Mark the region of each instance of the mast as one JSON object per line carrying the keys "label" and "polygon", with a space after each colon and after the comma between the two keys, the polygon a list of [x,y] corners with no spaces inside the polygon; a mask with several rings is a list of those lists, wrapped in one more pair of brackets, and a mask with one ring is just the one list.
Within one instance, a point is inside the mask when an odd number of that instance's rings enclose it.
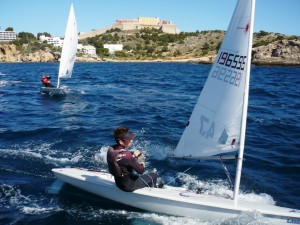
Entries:
{"label": "mast", "polygon": [[237,206],[238,197],[240,185],[241,174],[243,159],[245,140],[246,127],[247,117],[248,104],[249,90],[250,75],[251,59],[251,53],[253,36],[254,18],[255,4],[255,0],[251,0],[251,8],[250,29],[250,33],[248,45],[247,67],[245,85],[244,101],[243,108],[242,122],[241,127],[240,148],[238,156],[235,181],[234,187],[234,191],[233,195],[234,205]]}

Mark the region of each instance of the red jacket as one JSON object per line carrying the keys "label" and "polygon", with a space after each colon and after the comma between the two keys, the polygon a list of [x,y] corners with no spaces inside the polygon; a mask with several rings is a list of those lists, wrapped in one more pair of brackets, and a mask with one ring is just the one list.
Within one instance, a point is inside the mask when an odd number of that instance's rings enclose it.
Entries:
{"label": "red jacket", "polygon": [[52,85],[50,83],[50,79],[49,79],[45,76],[43,76],[41,80],[44,86],[47,87],[51,87]]}

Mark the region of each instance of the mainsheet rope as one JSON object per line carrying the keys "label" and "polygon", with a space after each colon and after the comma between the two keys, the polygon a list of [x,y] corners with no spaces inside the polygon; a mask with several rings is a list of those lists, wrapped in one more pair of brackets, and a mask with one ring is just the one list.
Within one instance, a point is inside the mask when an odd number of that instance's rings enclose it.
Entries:
{"label": "mainsheet rope", "polygon": [[[180,174],[174,178],[165,185],[168,185],[169,184],[179,177],[181,174]],[[187,171],[191,169],[191,167],[190,167],[183,172],[181,173],[183,174],[187,172]]]}

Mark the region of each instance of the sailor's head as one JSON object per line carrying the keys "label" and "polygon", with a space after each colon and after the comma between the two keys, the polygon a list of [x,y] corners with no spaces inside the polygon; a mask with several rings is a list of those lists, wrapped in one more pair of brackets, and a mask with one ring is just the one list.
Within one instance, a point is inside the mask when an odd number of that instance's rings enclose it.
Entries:
{"label": "sailor's head", "polygon": [[114,133],[114,137],[117,143],[118,143],[125,146],[129,146],[132,142],[135,136],[135,134],[129,131],[129,128],[122,126],[118,126],[120,127],[115,128]]}
{"label": "sailor's head", "polygon": [[47,78],[49,81],[51,78],[51,76],[48,76],[44,74],[42,74],[42,78]]}

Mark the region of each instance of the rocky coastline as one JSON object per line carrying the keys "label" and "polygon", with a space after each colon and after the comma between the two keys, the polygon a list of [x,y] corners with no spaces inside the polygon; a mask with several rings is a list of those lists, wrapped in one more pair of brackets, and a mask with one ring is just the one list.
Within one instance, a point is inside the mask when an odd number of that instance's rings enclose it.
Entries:
{"label": "rocky coastline", "polygon": [[[277,41],[264,45],[252,48],[252,64],[259,65],[271,65],[294,66],[300,66],[300,39],[292,40],[285,39]],[[14,44],[0,44],[0,63],[27,62],[58,62],[60,57],[60,52],[55,52],[48,49],[42,50],[38,50],[34,52],[20,52]],[[101,58],[97,56],[82,55],[76,58],[76,62],[188,62],[203,63],[208,64],[213,63],[217,53],[215,52],[210,52],[206,55],[201,57],[196,57],[192,55],[186,54],[181,55],[176,57],[167,57],[156,59],[142,59],[118,58]]]}

